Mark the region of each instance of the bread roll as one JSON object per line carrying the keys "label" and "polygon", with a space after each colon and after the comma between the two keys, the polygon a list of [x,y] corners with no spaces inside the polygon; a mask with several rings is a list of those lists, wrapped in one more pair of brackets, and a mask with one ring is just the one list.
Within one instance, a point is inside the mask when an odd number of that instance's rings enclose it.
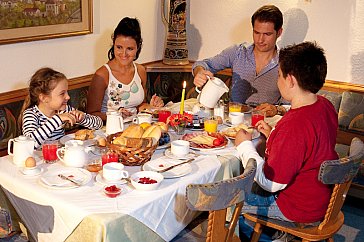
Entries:
{"label": "bread roll", "polygon": [[160,127],[162,132],[164,133],[168,132],[168,124],[167,124],[163,122],[157,122],[154,124],[152,125],[156,125]]}
{"label": "bread roll", "polygon": [[156,139],[157,142],[160,139],[162,132],[160,127],[155,125],[152,126],[148,127],[144,132],[142,136],[143,138],[150,137]]}
{"label": "bread roll", "polygon": [[132,124],[127,128],[125,129],[121,135],[123,137],[137,138],[141,138],[144,132],[144,129],[140,126],[136,124]]}
{"label": "bread roll", "polygon": [[84,129],[80,129],[82,130],[78,130],[75,134],[75,139],[78,140],[82,140],[82,141],[95,138],[94,134],[94,130]]}
{"label": "bread roll", "polygon": [[119,145],[126,146],[127,142],[127,138],[122,136],[118,136],[118,137],[114,139],[112,143],[115,144]]}

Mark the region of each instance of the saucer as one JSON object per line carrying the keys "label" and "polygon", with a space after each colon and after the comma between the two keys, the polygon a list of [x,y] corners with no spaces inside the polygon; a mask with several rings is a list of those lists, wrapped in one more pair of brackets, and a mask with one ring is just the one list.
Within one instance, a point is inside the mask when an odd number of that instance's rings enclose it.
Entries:
{"label": "saucer", "polygon": [[96,182],[97,182],[103,185],[116,184],[124,184],[128,182],[124,179],[113,181],[109,181],[103,178],[102,173],[103,172],[99,172],[96,177]]}
{"label": "saucer", "polygon": [[178,157],[173,154],[172,153],[170,148],[168,149],[166,149],[165,154],[165,156],[169,158],[181,160],[185,160],[190,159],[196,157],[196,154],[191,152],[186,155],[182,157]]}
{"label": "saucer", "polygon": [[25,167],[20,170],[23,175],[30,176],[36,176],[40,174],[43,170],[43,168],[36,167],[28,168]]}

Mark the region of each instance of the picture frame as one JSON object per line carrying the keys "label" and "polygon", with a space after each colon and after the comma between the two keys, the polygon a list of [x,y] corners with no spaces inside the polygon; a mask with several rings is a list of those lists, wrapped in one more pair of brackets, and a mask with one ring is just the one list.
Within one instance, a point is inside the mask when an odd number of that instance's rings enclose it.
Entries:
{"label": "picture frame", "polygon": [[[92,0],[68,0],[67,2],[71,2],[80,1],[79,11],[81,18],[78,22],[64,23],[41,25],[29,27],[23,27],[0,29],[0,45],[5,44],[19,43],[21,42],[43,40],[57,38],[66,37],[89,34],[93,33],[93,9]],[[24,16],[24,19],[19,19],[22,21],[26,21]],[[45,1],[38,1],[44,3],[45,5]],[[7,11],[11,11],[10,9]]]}

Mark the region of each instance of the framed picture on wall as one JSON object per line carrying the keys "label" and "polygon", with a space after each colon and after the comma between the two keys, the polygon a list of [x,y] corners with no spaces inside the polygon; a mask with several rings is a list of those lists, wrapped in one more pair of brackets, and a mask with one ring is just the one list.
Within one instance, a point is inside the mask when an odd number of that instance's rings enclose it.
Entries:
{"label": "framed picture on wall", "polygon": [[92,10],[92,0],[10,0],[8,1],[0,1],[0,44],[5,44],[48,39],[88,34],[92,33],[92,25],[93,21]]}

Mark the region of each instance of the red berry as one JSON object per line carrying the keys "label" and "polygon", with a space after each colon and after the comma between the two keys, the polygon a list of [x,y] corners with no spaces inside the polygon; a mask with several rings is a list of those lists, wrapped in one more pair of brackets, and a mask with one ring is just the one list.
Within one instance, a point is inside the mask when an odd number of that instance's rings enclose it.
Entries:
{"label": "red berry", "polygon": [[222,143],[220,139],[217,138],[213,140],[213,145],[216,146],[220,146]]}

